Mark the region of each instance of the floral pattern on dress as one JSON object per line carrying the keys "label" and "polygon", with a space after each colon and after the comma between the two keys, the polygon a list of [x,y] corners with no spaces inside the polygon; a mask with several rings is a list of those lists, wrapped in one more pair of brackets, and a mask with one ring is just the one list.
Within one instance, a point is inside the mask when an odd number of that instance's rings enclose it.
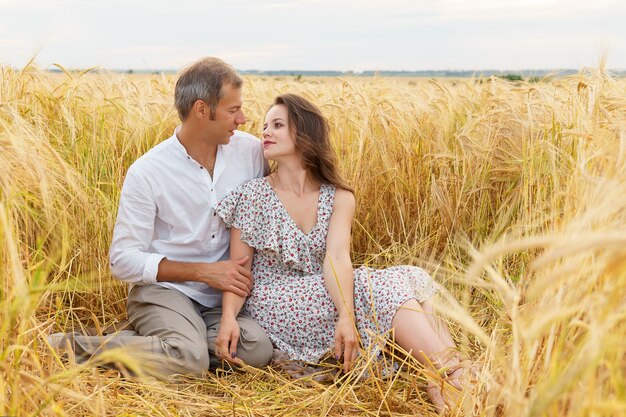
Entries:
{"label": "floral pattern on dress", "polygon": [[[244,305],[242,312],[254,318],[265,330],[276,348],[287,353],[291,359],[316,363],[333,347],[337,311],[330,295],[326,288],[322,273],[326,247],[326,238],[334,203],[335,187],[327,184],[321,185],[317,208],[317,224],[306,234],[296,225],[266,178],[259,178],[241,185],[219,203],[216,210],[227,226],[242,230],[241,240],[255,249],[252,267],[254,286]],[[363,347],[367,349],[375,340],[375,335],[385,334],[390,330],[393,317],[402,304],[411,299],[422,302],[434,295],[440,288],[423,269],[412,266],[399,266],[378,270],[363,266],[354,270],[354,302],[356,323]]]}

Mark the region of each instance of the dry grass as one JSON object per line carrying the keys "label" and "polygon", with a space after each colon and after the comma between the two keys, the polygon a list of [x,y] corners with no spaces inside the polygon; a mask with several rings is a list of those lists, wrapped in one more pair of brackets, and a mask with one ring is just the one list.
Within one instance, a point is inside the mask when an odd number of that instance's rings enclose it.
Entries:
{"label": "dry grass", "polygon": [[[626,80],[612,78],[601,69],[576,76],[532,84],[490,80],[420,81],[409,83],[383,79],[309,80],[246,78],[247,130],[258,135],[263,115],[273,96],[286,92],[301,93],[317,102],[330,119],[342,168],[355,187],[359,204],[353,242],[355,262],[381,266],[405,263],[425,265],[448,290],[439,306],[450,319],[462,348],[483,364],[481,394],[469,400],[476,416],[617,416],[626,414],[626,197]],[[172,106],[173,78],[108,74],[47,74],[31,66],[21,71],[0,67],[0,341],[0,415],[258,415],[435,415],[422,390],[423,380],[414,362],[390,379],[382,379],[375,364],[362,364],[369,377],[354,373],[332,383],[306,379],[297,381],[271,369],[232,374],[221,373],[167,383],[123,378],[116,372],[66,364],[41,338],[52,330],[108,325],[125,317],[125,289],[110,277],[106,257],[125,169],[143,152],[170,135],[178,121]],[[138,363],[131,352],[112,352],[113,358],[131,368]]]}

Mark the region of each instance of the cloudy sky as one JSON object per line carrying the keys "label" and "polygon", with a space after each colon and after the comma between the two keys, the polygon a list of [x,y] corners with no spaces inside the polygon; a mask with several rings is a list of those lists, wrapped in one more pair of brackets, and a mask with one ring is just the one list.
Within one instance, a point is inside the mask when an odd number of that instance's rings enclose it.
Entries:
{"label": "cloudy sky", "polygon": [[177,69],[202,56],[211,55],[222,57],[239,69],[280,70],[403,70],[554,69],[592,67],[597,65],[600,56],[606,55],[608,68],[626,69],[626,0],[260,0],[97,0],[0,0],[0,63],[21,67],[34,56],[40,66],[46,68],[57,62],[67,68],[83,68],[99,66],[111,69]]}

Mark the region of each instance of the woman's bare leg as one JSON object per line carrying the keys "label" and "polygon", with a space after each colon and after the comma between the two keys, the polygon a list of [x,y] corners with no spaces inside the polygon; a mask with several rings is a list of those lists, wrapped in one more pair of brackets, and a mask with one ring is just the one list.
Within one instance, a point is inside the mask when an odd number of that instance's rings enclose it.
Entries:
{"label": "woman's bare leg", "polygon": [[433,308],[433,304],[431,299],[419,304],[421,304],[422,308],[432,327],[438,335],[441,341],[445,343],[450,349],[456,349],[456,345],[451,335],[450,331],[446,322],[440,317],[436,315]]}
{"label": "woman's bare leg", "polygon": [[439,335],[434,329],[428,316],[420,304],[414,299],[410,299],[401,305],[394,317],[392,321],[392,327],[394,331],[395,342],[404,349],[411,352],[414,357],[423,364],[427,366],[431,363],[436,366],[442,366],[443,364],[437,363],[439,357],[449,349],[449,344],[442,340]]}
{"label": "woman's bare leg", "polygon": [[[392,322],[394,333],[395,342],[408,352],[426,367],[432,370],[458,366],[458,357],[449,354],[451,349],[456,347],[449,332],[446,327],[439,324],[436,317],[432,315],[432,304],[426,304],[424,308],[415,298],[404,303],[397,311]],[[433,403],[441,413],[447,407],[447,403],[443,397],[440,385],[433,381],[429,381],[428,393]]]}

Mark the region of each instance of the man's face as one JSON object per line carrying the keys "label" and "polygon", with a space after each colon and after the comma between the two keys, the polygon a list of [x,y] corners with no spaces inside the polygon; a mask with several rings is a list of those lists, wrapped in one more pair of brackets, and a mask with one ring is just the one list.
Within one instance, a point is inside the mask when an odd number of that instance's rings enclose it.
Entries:
{"label": "man's face", "polygon": [[246,119],[242,109],[242,89],[235,87],[231,84],[227,84],[222,87],[223,96],[219,101],[215,113],[214,120],[207,120],[207,132],[211,140],[217,144],[225,144],[229,143],[230,138],[239,125],[245,123]]}

